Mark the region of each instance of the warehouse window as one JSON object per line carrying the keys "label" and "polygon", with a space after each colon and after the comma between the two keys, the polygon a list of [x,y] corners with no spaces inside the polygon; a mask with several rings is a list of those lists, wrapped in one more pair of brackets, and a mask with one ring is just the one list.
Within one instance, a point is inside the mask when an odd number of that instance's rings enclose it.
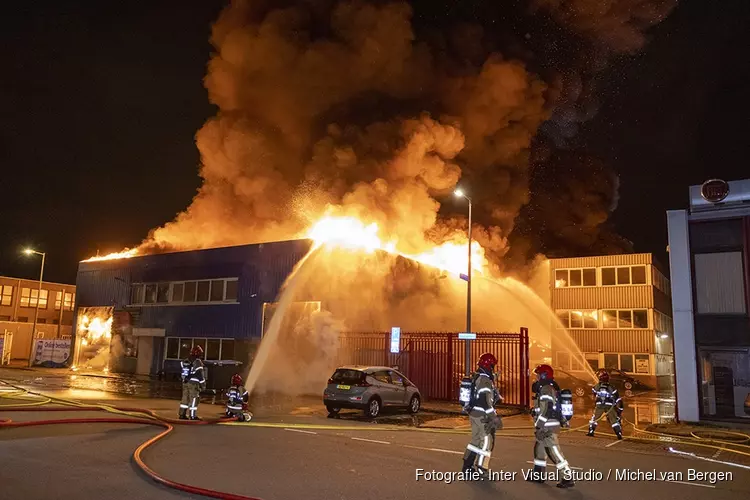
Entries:
{"label": "warehouse window", "polygon": [[22,288],[21,293],[21,307],[37,307],[37,301],[39,309],[47,309],[48,290],[41,289],[41,295],[39,289]]}
{"label": "warehouse window", "polygon": [[631,373],[634,372],[633,354],[620,354],[620,369],[625,372]]}
{"label": "warehouse window", "polygon": [[211,282],[210,302],[214,302],[223,301],[224,299],[224,287],[225,283],[224,280],[215,280]]}
{"label": "warehouse window", "polygon": [[184,302],[195,302],[196,296],[197,286],[197,282],[185,282]]}
{"label": "warehouse window", "polygon": [[197,295],[196,302],[208,302],[210,295],[209,296],[210,288],[210,281],[201,281],[197,283]]}
{"label": "warehouse window", "polygon": [[718,253],[695,254],[694,258],[695,272],[696,302],[699,314],[746,314],[743,260],[742,252],[722,252]]}
{"label": "warehouse window", "polygon": [[236,301],[238,296],[238,279],[226,280],[226,288],[224,300],[228,301]]}
{"label": "warehouse window", "polygon": [[156,284],[146,284],[145,287],[145,293],[144,304],[151,304],[156,303],[156,296],[157,292],[156,288]]}
{"label": "warehouse window", "polygon": [[556,314],[564,328],[575,329],[598,329],[598,315],[596,310],[557,310]]}
{"label": "warehouse window", "polygon": [[555,271],[555,288],[576,287],[592,287],[596,286],[596,268],[583,268],[581,269],[559,269]]}
{"label": "warehouse window", "polygon": [[204,350],[204,359],[209,361],[228,360],[234,360],[234,355],[235,351],[234,347],[234,339],[193,338],[186,338],[168,337],[165,353],[165,359],[184,359],[188,357],[193,347],[197,345],[201,346]]}
{"label": "warehouse window", "polygon": [[172,285],[171,302],[182,302],[183,300],[185,285],[184,283],[173,283]]}
{"label": "warehouse window", "polygon": [[142,284],[135,284],[131,285],[130,296],[130,304],[139,304],[143,303],[143,299],[144,287]]}
{"label": "warehouse window", "polygon": [[169,298],[170,283],[159,283],[157,286],[157,303],[167,303]]}
{"label": "warehouse window", "polygon": [[5,286],[0,286],[0,305],[5,306],[9,306],[12,304],[13,286],[3,285]]}

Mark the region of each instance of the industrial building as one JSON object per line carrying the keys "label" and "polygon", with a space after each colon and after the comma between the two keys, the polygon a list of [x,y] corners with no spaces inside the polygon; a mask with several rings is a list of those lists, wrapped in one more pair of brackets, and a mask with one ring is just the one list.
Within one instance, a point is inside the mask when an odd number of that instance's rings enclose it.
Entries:
{"label": "industrial building", "polygon": [[[312,242],[308,240],[289,241],[140,256],[129,258],[80,262],[78,270],[73,363],[84,366],[104,350],[112,355],[109,368],[113,371],[142,374],[153,374],[178,371],[179,360],[185,358],[194,345],[202,345],[207,362],[232,361],[246,361],[259,342],[271,308],[265,307],[274,302],[284,281],[297,263],[311,248]],[[111,348],[113,338],[117,347]]]}
{"label": "industrial building", "polygon": [[[625,254],[602,256],[550,259],[550,305],[560,322],[553,326],[558,329],[565,328],[584,355],[586,362],[595,370],[601,368],[618,369],[653,387],[670,385],[673,372],[673,359],[670,284],[661,267],[651,254]],[[557,346],[553,335],[554,365],[566,371],[583,372],[585,368],[561,346],[558,336]]]}
{"label": "industrial building", "polygon": [[9,355],[2,361],[12,364],[28,364],[32,346],[32,333],[35,315],[38,314],[35,339],[59,339],[70,338],[73,319],[74,301],[76,290],[75,285],[42,282],[40,291],[39,281],[0,276],[0,339],[2,339],[5,353]]}
{"label": "industrial building", "polygon": [[683,421],[718,420],[749,420],[750,416],[750,283],[750,179],[730,182],[712,180],[689,188],[689,209],[667,211],[675,335],[675,357],[678,418]]}

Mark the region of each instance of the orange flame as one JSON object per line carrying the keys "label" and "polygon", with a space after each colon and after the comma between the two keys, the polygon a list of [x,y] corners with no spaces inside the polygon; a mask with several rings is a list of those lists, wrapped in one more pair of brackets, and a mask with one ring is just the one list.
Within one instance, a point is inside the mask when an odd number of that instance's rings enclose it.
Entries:
{"label": "orange flame", "polygon": [[139,253],[137,248],[133,249],[126,249],[120,252],[111,253],[103,256],[96,256],[89,258],[81,262],[87,262],[111,260],[136,257]]}
{"label": "orange flame", "polygon": [[[430,250],[416,255],[409,254],[398,250],[398,245],[396,239],[385,243],[379,236],[379,226],[375,223],[367,224],[354,217],[340,217],[326,216],[313,225],[304,235],[313,240],[318,245],[324,245],[347,248],[359,249],[369,252],[380,250],[399,255],[444,271],[459,274],[466,273],[468,268],[468,255],[466,243],[447,242],[436,246]],[[487,262],[484,250],[478,242],[472,242],[471,248],[472,256],[472,270],[483,274],[487,268]]]}

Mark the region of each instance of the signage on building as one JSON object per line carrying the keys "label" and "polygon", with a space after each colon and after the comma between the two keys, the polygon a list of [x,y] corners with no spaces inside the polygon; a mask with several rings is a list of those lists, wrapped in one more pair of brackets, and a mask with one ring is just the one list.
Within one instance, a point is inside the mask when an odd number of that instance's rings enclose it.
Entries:
{"label": "signage on building", "polygon": [[400,335],[401,331],[400,327],[392,327],[391,332],[390,353],[400,353]]}
{"label": "signage on building", "polygon": [[35,346],[35,352],[33,364],[38,366],[53,367],[62,367],[68,359],[70,355],[71,339],[59,339],[49,340],[37,339]]}
{"label": "signage on building", "polygon": [[645,358],[647,359],[636,359],[636,373],[640,373],[647,374],[649,373],[649,359]]}
{"label": "signage on building", "polygon": [[705,182],[701,185],[701,196],[707,201],[711,203],[719,203],[725,199],[729,194],[729,185],[726,181],[718,179],[712,179]]}

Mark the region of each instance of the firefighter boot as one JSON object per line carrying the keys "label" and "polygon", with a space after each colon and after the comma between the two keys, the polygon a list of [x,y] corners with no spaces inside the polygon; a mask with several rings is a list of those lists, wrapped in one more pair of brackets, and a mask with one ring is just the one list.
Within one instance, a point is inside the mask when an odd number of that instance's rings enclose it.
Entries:
{"label": "firefighter boot", "polygon": [[618,440],[622,440],[623,438],[622,431],[620,427],[619,426],[614,429]]}
{"label": "firefighter boot", "polygon": [[532,471],[532,473],[528,476],[527,481],[533,483],[542,484],[546,481],[544,479],[546,471],[546,467],[541,466],[539,465],[535,465]]}
{"label": "firefighter boot", "polygon": [[[561,479],[556,485],[559,488],[571,488],[575,486],[575,482],[572,478],[571,476],[568,476],[564,473]],[[570,474],[570,472],[568,469],[567,473]]]}
{"label": "firefighter boot", "polygon": [[588,430],[587,436],[592,437],[594,436],[594,433],[596,428],[596,424],[594,423],[590,423],[589,428],[589,432]]}
{"label": "firefighter boot", "polygon": [[476,457],[476,453],[470,452],[465,454],[463,463],[462,472],[474,472],[474,465]]}

